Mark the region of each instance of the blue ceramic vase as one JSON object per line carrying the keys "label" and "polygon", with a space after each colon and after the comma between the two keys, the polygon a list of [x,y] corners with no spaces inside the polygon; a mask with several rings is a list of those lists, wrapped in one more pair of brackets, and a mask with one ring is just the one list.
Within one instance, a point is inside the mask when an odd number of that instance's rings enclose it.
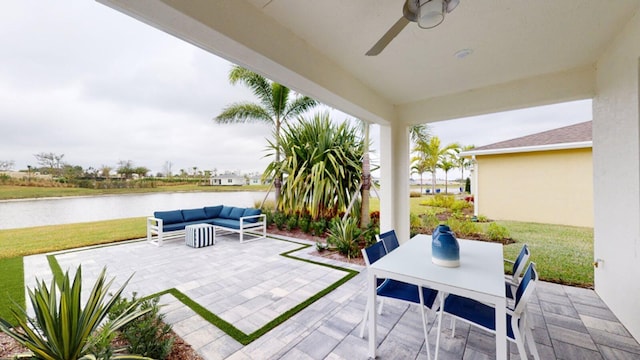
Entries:
{"label": "blue ceramic vase", "polygon": [[444,224],[439,224],[434,230],[432,234],[432,239],[434,239],[438,237],[439,233],[444,232],[451,232],[451,230],[449,226]]}
{"label": "blue ceramic vase", "polygon": [[460,257],[459,244],[455,235],[447,225],[439,225],[434,231],[432,235],[432,262],[437,265],[445,267],[460,267]]}

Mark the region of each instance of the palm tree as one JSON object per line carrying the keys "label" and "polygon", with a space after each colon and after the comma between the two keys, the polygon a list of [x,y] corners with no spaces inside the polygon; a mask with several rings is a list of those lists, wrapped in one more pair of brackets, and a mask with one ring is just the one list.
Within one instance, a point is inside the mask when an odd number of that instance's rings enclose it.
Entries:
{"label": "palm tree", "polygon": [[426,167],[427,171],[432,173],[432,192],[435,193],[436,171],[439,166],[440,161],[447,155],[451,153],[455,149],[461,147],[456,143],[449,144],[444,147],[441,147],[441,142],[439,138],[433,135],[428,141],[420,140],[418,141],[413,150],[418,153],[419,160],[424,162],[424,166]]}
{"label": "palm tree", "polygon": [[426,124],[417,124],[409,127],[409,130],[411,143],[416,144],[420,141],[428,141],[431,135],[429,126]]}
{"label": "palm tree", "polygon": [[466,167],[468,169],[471,164],[471,160],[467,159],[468,158],[460,157],[458,154],[462,152],[473,150],[476,146],[472,144],[473,145],[467,145],[460,148],[456,151],[456,166],[461,169],[461,181],[465,181],[464,175],[464,171]]}
{"label": "palm tree", "polygon": [[[274,137],[276,142],[275,151],[275,163],[280,163],[280,154],[282,150],[279,139],[282,126],[286,124],[289,119],[299,116],[317,105],[317,101],[306,96],[298,96],[291,98],[291,90],[283,85],[273,82],[260,75],[239,66],[234,65],[229,74],[229,81],[233,85],[239,82],[250,88],[259,101],[258,103],[246,102],[233,103],[228,106],[213,120],[220,124],[235,123],[260,122],[273,126]],[[277,170],[274,176],[276,212],[280,203],[280,195],[282,183],[282,174]]]}
{"label": "palm tree", "polygon": [[421,157],[416,156],[411,159],[411,163],[415,164],[410,168],[412,169],[412,173],[416,173],[419,174],[420,178],[420,192],[422,195],[423,191],[423,174],[428,171],[425,161],[423,161]]}
{"label": "palm tree", "polygon": [[362,168],[362,180],[361,199],[362,197],[360,224],[361,228],[366,228],[370,222],[370,202],[371,172],[369,153],[369,146],[370,140],[369,136],[370,124],[365,121],[361,121],[363,130],[363,145]]}
{"label": "palm tree", "polygon": [[448,171],[449,171],[455,167],[456,167],[456,164],[451,157],[452,156],[444,156],[440,161],[438,165],[438,167],[442,169],[445,173],[445,194],[449,193],[448,192]]}

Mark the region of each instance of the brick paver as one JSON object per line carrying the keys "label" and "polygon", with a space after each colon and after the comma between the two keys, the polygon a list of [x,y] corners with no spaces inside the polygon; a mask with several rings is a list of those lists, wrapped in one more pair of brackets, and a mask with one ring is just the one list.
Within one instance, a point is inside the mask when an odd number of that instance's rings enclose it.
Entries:
{"label": "brick paver", "polygon": [[[88,294],[92,282],[103,267],[107,266],[107,276],[115,278],[114,289],[134,273],[125,293],[137,292],[140,297],[174,288],[246,333],[254,331],[309,297],[345,276],[346,272],[280,256],[284,252],[299,248],[300,244],[268,238],[239,245],[237,236],[220,237],[217,245],[201,248],[186,247],[181,240],[167,242],[159,248],[140,240],[124,244],[63,252],[54,254],[63,270],[74,269],[81,263],[85,281],[84,292]],[[244,346],[207,321],[169,294],[161,298],[167,322],[206,359],[367,359],[367,339],[358,338],[359,328],[366,301],[365,271],[248,345]],[[540,282],[535,295],[529,305],[537,347],[542,359],[640,359],[640,346],[592,290]],[[400,302],[386,301],[378,330],[379,359],[427,359],[418,308]],[[459,322],[456,326],[455,338],[451,338],[449,321],[444,319],[440,353],[440,359],[491,359],[495,357],[493,336]],[[36,277],[49,281],[51,274],[45,254],[25,257],[25,283],[32,288]],[[292,254],[299,257],[360,270],[358,266],[311,256],[311,247]],[[434,315],[430,314],[429,341],[433,355],[437,330]],[[511,345],[512,359],[519,359],[516,347]]]}

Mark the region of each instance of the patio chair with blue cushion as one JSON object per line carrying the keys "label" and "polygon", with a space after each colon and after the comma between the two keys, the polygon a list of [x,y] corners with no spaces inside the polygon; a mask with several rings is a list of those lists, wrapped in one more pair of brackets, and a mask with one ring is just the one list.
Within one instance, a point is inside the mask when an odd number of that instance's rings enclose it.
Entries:
{"label": "patio chair with blue cushion", "polygon": [[[507,339],[512,342],[516,343],[518,350],[521,359],[528,359],[525,347],[525,339],[534,358],[538,360],[539,356],[535,344],[533,337],[532,332],[527,323],[527,313],[526,309],[527,303],[534,291],[536,281],[538,280],[538,274],[535,267],[535,263],[530,263],[522,279],[519,284],[515,293],[515,304],[513,308],[507,307]],[[451,294],[444,301],[440,309],[440,315],[438,325],[438,330],[436,344],[436,358],[437,356],[440,337],[442,318],[444,313],[451,315],[454,319],[458,319],[495,334],[496,327],[495,322],[495,308],[475,300],[457,295]],[[454,336],[455,330],[455,323],[452,329],[452,337]]]}
{"label": "patio chair with blue cushion", "polygon": [[506,294],[509,299],[514,299],[514,294],[516,289],[519,284],[521,275],[525,268],[530,257],[530,251],[527,244],[524,244],[519,254],[516,259],[512,261],[507,259],[504,259],[505,262],[512,264],[511,275],[506,276],[505,282],[505,286]]}
{"label": "patio chair with blue cushion", "polygon": [[[376,289],[377,296],[385,298],[389,298],[417,304],[420,304],[425,342],[428,358],[431,359],[429,345],[427,336],[428,332],[427,327],[428,323],[424,308],[433,309],[433,305],[437,297],[438,291],[391,279],[385,279]],[[367,267],[379,260],[388,254],[383,242],[380,241],[362,250],[363,256]],[[360,337],[364,337],[365,326],[368,321],[370,311],[375,310],[375,304],[371,304],[367,302],[361,326]]]}
{"label": "patio chair with blue cushion", "polygon": [[378,241],[382,241],[386,250],[387,254],[399,247],[399,242],[395,232],[395,230],[391,230],[384,233],[377,235]]}

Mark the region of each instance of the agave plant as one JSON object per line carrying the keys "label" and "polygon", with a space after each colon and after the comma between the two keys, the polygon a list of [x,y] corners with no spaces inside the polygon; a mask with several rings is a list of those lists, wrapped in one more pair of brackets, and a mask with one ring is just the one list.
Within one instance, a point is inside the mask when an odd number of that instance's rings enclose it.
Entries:
{"label": "agave plant", "polygon": [[[29,298],[35,314],[34,318],[29,318],[25,309],[12,309],[16,324],[15,328],[6,320],[0,318],[0,329],[32,352],[31,357],[38,359],[58,360],[96,359],[95,355],[90,353],[91,346],[90,337],[99,330],[105,335],[113,332],[137,317],[149,311],[138,309],[137,304],[133,304],[116,319],[104,322],[111,308],[119,297],[131,278],[107,300],[113,279],[106,281],[106,268],[102,270],[83,308],[81,302],[82,282],[81,267],[78,267],[72,283],[68,271],[58,285],[55,276],[49,287],[44,281],[38,281],[35,289],[28,289]],[[126,355],[112,358],[127,359],[146,359],[143,357]]]}
{"label": "agave plant", "polygon": [[354,218],[348,218],[343,220],[336,219],[332,222],[329,235],[327,238],[327,243],[337,249],[341,253],[345,255],[349,258],[356,257],[358,256],[361,231],[358,226],[358,221]]}

